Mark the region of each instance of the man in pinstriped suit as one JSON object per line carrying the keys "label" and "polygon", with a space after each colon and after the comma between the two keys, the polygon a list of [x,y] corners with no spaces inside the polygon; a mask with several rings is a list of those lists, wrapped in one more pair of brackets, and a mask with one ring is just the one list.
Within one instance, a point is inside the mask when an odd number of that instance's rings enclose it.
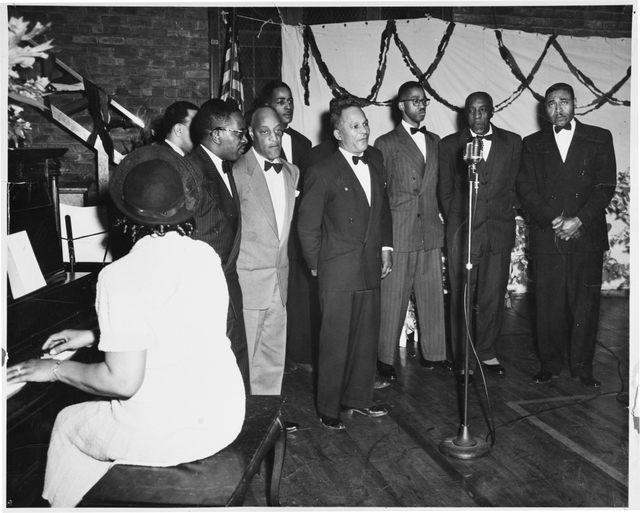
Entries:
{"label": "man in pinstriped suit", "polygon": [[382,152],[393,225],[394,271],[381,283],[381,325],[378,349],[378,374],[392,381],[398,378],[393,366],[398,350],[398,345],[412,289],[415,293],[423,366],[429,368],[440,367],[451,369],[451,364],[446,359],[445,319],[442,277],[442,248],[444,244],[444,227],[438,208],[436,192],[438,176],[438,147],[439,137],[420,126],[426,115],[426,108],[429,102],[421,85],[417,82],[406,82],[398,90],[398,106],[403,120],[395,129],[377,139],[374,146]]}
{"label": "man in pinstriped suit", "polygon": [[249,363],[243,311],[242,293],[236,268],[236,263],[239,253],[241,233],[240,204],[231,166],[243,153],[248,141],[246,123],[238,108],[219,99],[212,99],[203,104],[191,123],[192,140],[199,142],[193,152],[186,157],[203,174],[204,194],[202,205],[195,219],[196,227],[192,237],[206,242],[211,245],[220,257],[227,282],[229,295],[227,326],[227,333],[245,384],[246,392],[250,393],[249,374]]}

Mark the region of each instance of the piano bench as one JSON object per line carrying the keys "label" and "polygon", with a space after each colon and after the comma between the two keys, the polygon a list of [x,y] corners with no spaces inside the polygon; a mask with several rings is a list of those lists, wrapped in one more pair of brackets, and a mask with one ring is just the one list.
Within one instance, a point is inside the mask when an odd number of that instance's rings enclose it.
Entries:
{"label": "piano bench", "polygon": [[242,506],[253,476],[260,472],[262,461],[266,462],[267,502],[268,506],[279,506],[279,487],[285,452],[286,434],[281,416],[281,408],[285,398],[278,396],[247,396],[245,420],[241,432],[233,443],[213,456],[200,460],[171,467],[152,467],[128,465],[114,465],[94,486],[84,497],[79,506],[84,507],[195,507]]}

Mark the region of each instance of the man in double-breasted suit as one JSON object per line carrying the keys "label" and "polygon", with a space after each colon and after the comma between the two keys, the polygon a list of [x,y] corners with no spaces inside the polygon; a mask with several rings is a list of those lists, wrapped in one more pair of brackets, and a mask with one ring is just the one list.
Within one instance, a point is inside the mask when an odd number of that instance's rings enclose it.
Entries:
{"label": "man in double-breasted suit", "polygon": [[[202,173],[204,194],[202,204],[195,218],[196,227],[192,237],[206,242],[211,245],[220,257],[228,286],[229,298],[227,324],[227,333],[245,384],[246,391],[250,393],[249,378],[249,359],[247,351],[247,342],[243,317],[243,301],[236,265],[240,247],[240,204],[231,168],[233,163],[241,156],[247,143],[247,134],[246,122],[236,106],[218,99],[212,99],[203,104],[191,123],[191,132],[193,140],[198,142],[198,146],[186,158]],[[211,291],[216,295],[220,291]]]}
{"label": "man in double-breasted suit", "polygon": [[286,309],[288,282],[288,241],[296,194],[296,187],[299,176],[298,168],[280,158],[281,147],[282,125],[275,110],[267,106],[260,106],[251,115],[249,130],[254,146],[234,164],[233,171],[238,191],[242,221],[242,233],[237,268],[243,295],[244,315],[248,346],[251,387],[252,394],[263,395],[280,395],[285,363],[286,339]]}
{"label": "man in double-breasted suit", "polygon": [[336,152],[307,170],[300,208],[298,226],[303,253],[309,267],[318,276],[322,314],[318,371],[317,409],[323,425],[332,430],[345,429],[340,411],[356,412],[371,417],[386,415],[387,411],[372,404],[380,313],[380,282],[392,269],[392,226],[382,163],[374,159],[362,158],[368,146],[369,130],[367,118],[355,99],[345,97],[331,101],[331,121],[339,147]]}
{"label": "man in double-breasted suit", "polygon": [[385,177],[393,222],[394,271],[381,283],[381,325],[378,349],[378,374],[392,381],[398,378],[393,366],[398,352],[398,344],[405,320],[410,294],[414,289],[419,327],[419,339],[424,367],[431,368],[438,366],[451,369],[451,364],[446,359],[442,258],[441,249],[444,245],[444,228],[437,201],[438,161],[438,145],[440,138],[421,125],[429,102],[421,85],[417,82],[406,82],[398,89],[398,106],[403,121],[394,129],[378,138],[374,145],[382,152],[386,173]]}
{"label": "man in double-breasted suit", "polygon": [[600,387],[600,382],[593,377],[593,362],[598,322],[602,274],[603,252],[609,248],[605,211],[616,189],[616,163],[611,132],[607,130],[578,122],[574,117],[576,100],[573,89],[569,84],[559,83],[548,88],[545,97],[545,110],[552,124],[524,139],[520,172],[517,181],[517,192],[521,203],[531,219],[529,252],[531,256],[536,298],[538,347],[541,369],[533,378],[534,383],[545,383],[560,374],[568,345],[571,374],[588,387]]}
{"label": "man in double-breasted suit", "polygon": [[[520,162],[521,138],[517,134],[501,129],[490,123],[493,113],[493,100],[487,93],[477,92],[470,95],[465,101],[465,116],[469,127],[441,139],[439,150],[440,169],[438,191],[446,226],[449,272],[451,291],[451,328],[452,350],[459,373],[457,378],[460,383],[464,380],[464,346],[467,342],[467,327],[472,337],[478,357],[486,371],[495,375],[504,376],[506,371],[497,358],[495,344],[500,334],[503,319],[504,299],[508,282],[511,253],[515,240],[515,182]],[[477,196],[473,211],[470,284],[466,293],[475,297],[475,331],[472,319],[465,320],[465,289],[468,255],[469,168],[463,156],[467,144],[477,137],[482,159],[477,165],[478,183]],[[475,358],[470,348],[469,367],[471,373],[476,366]]]}

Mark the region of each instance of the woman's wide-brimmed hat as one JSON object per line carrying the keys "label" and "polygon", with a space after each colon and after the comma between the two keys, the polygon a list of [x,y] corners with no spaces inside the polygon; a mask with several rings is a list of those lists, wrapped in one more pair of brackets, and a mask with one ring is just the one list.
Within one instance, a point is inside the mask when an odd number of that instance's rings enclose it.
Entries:
{"label": "woman's wide-brimmed hat", "polygon": [[160,224],[169,225],[179,224],[194,217],[200,205],[202,196],[201,175],[188,161],[166,146],[153,145],[139,148],[126,156],[117,167],[110,178],[110,195],[117,208],[126,216],[136,223],[147,226]]}

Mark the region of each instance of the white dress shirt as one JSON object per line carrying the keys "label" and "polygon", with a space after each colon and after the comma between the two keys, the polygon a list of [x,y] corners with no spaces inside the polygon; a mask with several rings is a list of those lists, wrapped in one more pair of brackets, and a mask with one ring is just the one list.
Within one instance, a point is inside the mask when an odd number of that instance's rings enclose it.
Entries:
{"label": "white dress shirt", "polygon": [[230,182],[228,176],[224,173],[222,163],[222,159],[221,159],[209,150],[203,145],[201,146],[209,156],[214,164],[219,174],[225,183],[228,190],[233,198],[233,194],[231,189]]}
{"label": "white dress shirt", "polygon": [[554,128],[554,134],[555,140],[562,158],[563,162],[565,161],[573,136],[575,132],[575,123],[569,122],[570,130],[561,130],[556,133]]}
{"label": "white dress shirt", "polygon": [[353,154],[340,147],[338,148],[342,153],[354,172],[365,193],[369,205],[371,205],[371,177],[370,177],[368,165],[363,163],[362,161],[358,161],[357,165],[353,163],[352,156],[362,156],[362,153],[358,155]]}
{"label": "white dress shirt", "polygon": [[[404,120],[402,120],[401,123],[420,150],[424,157],[426,163],[426,141],[425,139],[426,135],[421,132],[417,132],[413,135],[411,132],[412,125],[411,125]],[[420,126],[416,127],[420,129]]]}
{"label": "white dress shirt", "polygon": [[[264,167],[266,159],[257,153],[254,147],[251,148],[265,177],[269,191],[277,225],[279,238],[281,238],[284,223],[286,202],[284,175],[284,166],[282,171],[278,173],[272,168],[265,172]],[[281,163],[281,158],[276,158],[271,163]]]}

